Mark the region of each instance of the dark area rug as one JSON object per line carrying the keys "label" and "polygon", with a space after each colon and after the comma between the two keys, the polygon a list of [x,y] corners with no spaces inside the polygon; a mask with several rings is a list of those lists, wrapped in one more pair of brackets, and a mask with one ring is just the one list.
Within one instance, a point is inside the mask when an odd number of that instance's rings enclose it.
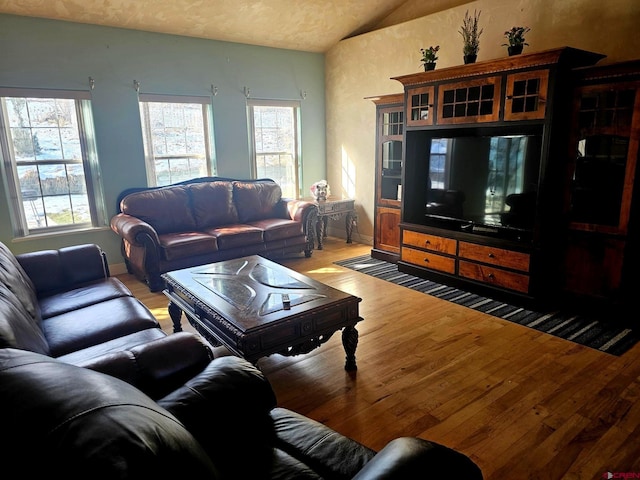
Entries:
{"label": "dark area rug", "polygon": [[398,271],[396,264],[372,258],[369,254],[349,259],[335,262],[335,264],[353,270],[445,300],[518,324],[613,355],[620,356],[640,340],[639,331],[612,319],[599,318],[591,315],[567,311],[533,311],[435,282]]}

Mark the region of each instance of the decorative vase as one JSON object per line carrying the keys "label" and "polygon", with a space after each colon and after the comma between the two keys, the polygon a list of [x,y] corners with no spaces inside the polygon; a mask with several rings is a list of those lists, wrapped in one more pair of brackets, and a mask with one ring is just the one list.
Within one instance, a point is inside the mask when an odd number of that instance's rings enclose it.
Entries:
{"label": "decorative vase", "polygon": [[435,62],[431,62],[429,63],[424,63],[424,70],[427,71],[431,71],[435,69],[436,65],[436,63]]}
{"label": "decorative vase", "polygon": [[508,55],[511,56],[521,54],[523,50],[523,45],[514,45],[512,46],[508,46]]}
{"label": "decorative vase", "polygon": [[470,55],[464,55],[463,60],[464,58],[464,64],[476,63],[477,55],[473,54],[468,54]]}

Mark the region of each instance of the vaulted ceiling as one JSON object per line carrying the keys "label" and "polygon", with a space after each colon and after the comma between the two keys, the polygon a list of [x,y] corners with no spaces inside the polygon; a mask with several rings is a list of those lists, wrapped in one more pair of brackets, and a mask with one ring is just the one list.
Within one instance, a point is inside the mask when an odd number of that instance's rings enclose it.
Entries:
{"label": "vaulted ceiling", "polygon": [[0,13],[43,18],[172,34],[264,46],[314,52],[325,52],[341,40],[349,37],[407,21],[469,2],[469,0],[0,0]]}

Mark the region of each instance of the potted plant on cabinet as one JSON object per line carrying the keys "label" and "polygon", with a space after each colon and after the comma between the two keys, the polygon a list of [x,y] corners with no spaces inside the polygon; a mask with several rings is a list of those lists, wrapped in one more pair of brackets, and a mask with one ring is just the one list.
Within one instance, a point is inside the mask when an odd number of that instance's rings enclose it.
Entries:
{"label": "potted plant on cabinet", "polygon": [[463,39],[463,47],[464,63],[475,63],[479,49],[479,38],[483,31],[483,29],[479,28],[479,19],[481,11],[474,11],[474,15],[470,16],[467,9],[461,29],[459,31]]}
{"label": "potted plant on cabinet", "polygon": [[422,54],[421,60],[424,66],[424,70],[427,71],[434,70],[436,65],[436,60],[438,59],[437,55],[436,55],[440,48],[438,44],[437,46],[431,46],[427,49],[421,48],[420,50]]}
{"label": "potted plant on cabinet", "polygon": [[524,34],[528,33],[531,29],[529,27],[515,26],[509,30],[504,32],[504,36],[507,40],[509,42],[502,45],[508,47],[508,52],[509,56],[516,55],[522,53],[523,47],[530,44],[525,42]]}

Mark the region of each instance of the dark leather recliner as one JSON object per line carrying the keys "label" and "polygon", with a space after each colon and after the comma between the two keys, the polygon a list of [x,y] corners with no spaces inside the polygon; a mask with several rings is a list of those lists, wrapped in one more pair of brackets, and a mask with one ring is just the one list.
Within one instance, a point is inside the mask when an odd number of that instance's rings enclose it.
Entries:
{"label": "dark leather recliner", "polygon": [[[64,363],[41,354],[13,349],[0,349],[0,406],[5,444],[3,456],[23,478],[110,479],[170,478],[207,479],[359,479],[391,479],[438,478],[483,479],[480,470],[468,457],[449,448],[417,438],[400,438],[392,441],[378,453],[306,417],[276,406],[275,395],[269,383],[256,367],[239,357],[219,357],[183,385],[156,400],[126,382],[102,373]],[[17,469],[16,460],[26,456]],[[156,384],[155,392],[166,390]]]}

